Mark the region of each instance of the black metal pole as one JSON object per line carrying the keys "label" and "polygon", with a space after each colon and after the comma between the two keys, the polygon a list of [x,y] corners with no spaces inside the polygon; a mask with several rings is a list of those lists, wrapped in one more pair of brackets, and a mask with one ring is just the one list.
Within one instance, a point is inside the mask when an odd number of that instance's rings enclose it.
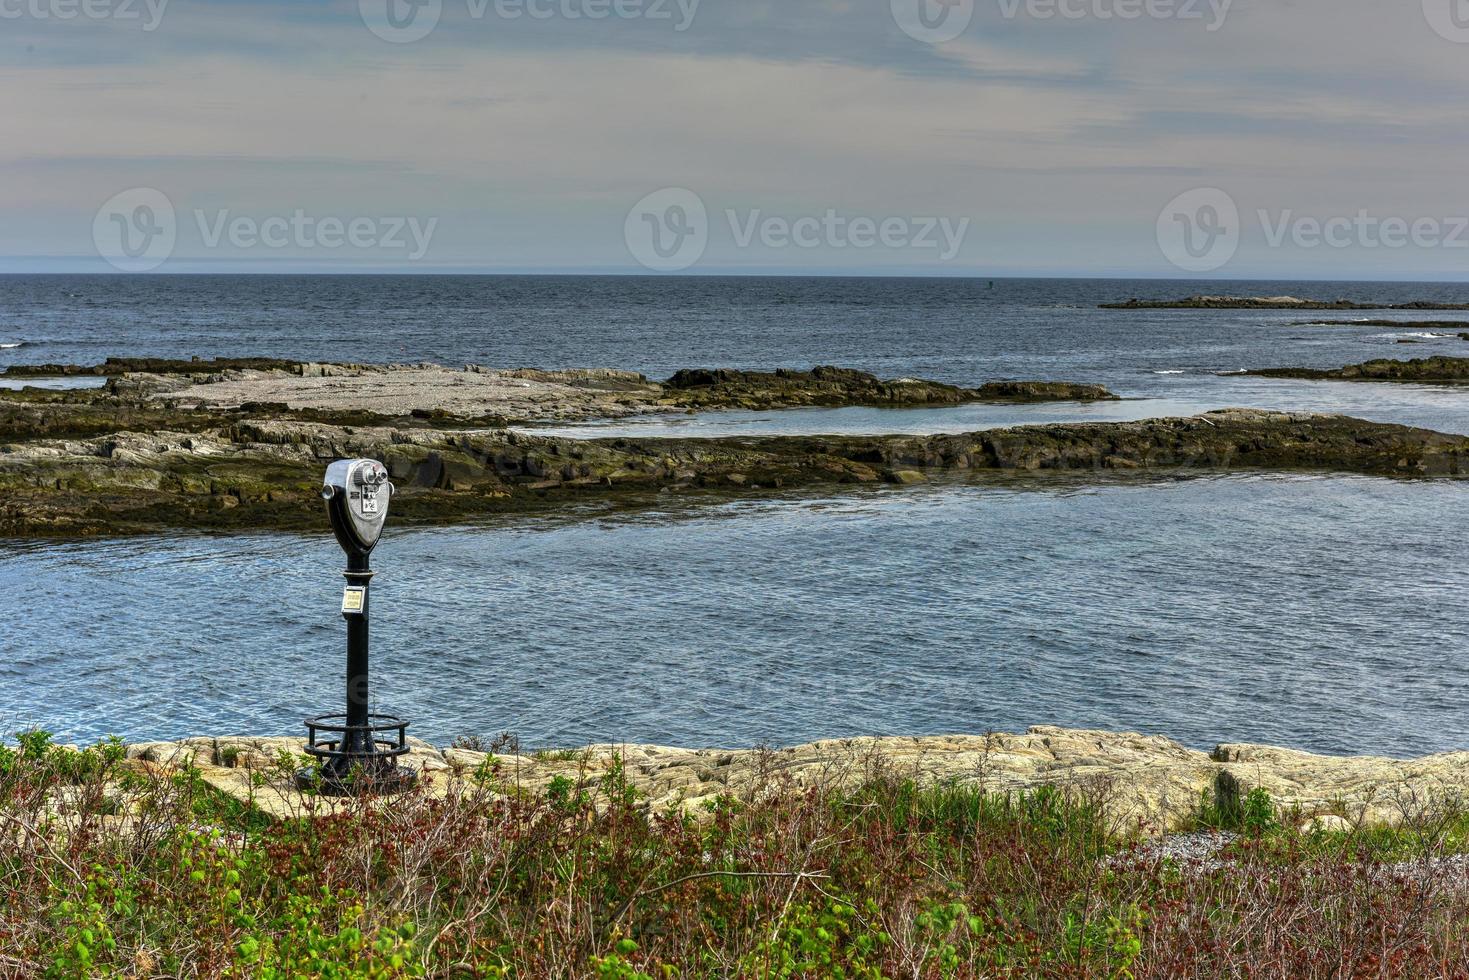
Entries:
{"label": "black metal pole", "polygon": [[348,567],[343,574],[349,587],[363,588],[362,608],[360,613],[343,613],[347,623],[346,720],[348,731],[342,749],[352,754],[371,754],[376,748],[369,733],[370,719],[369,616],[370,606],[370,582],[373,576],[369,563],[369,554],[354,549],[348,553]]}

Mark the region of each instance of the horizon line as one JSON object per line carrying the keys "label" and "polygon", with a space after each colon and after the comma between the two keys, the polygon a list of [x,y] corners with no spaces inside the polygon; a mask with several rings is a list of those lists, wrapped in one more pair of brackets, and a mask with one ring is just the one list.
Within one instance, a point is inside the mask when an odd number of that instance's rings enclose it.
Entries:
{"label": "horizon line", "polygon": [[1250,283],[1342,283],[1469,285],[1469,272],[1461,279],[1364,276],[1343,278],[1338,276],[1242,274],[1238,276],[1200,275],[1133,274],[1118,272],[1041,272],[941,273],[929,271],[753,270],[715,269],[669,273],[615,267],[602,269],[596,267],[561,269],[532,268],[471,271],[451,268],[416,270],[388,269],[256,269],[153,271],[141,273],[110,269],[102,270],[53,269],[29,270],[0,268],[0,277],[17,278],[45,276],[129,279],[211,277],[249,278],[254,277],[471,278],[614,278],[674,280],[721,279],[881,279],[990,281],[1079,280],[1127,282]]}

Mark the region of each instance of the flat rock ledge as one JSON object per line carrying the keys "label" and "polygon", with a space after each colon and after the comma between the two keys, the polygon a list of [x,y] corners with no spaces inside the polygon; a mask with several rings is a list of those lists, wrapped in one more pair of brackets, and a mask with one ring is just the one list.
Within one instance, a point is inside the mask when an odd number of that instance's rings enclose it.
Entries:
{"label": "flat rock ledge", "polygon": [[[1261,787],[1300,825],[1339,829],[1361,825],[1392,825],[1436,805],[1457,804],[1469,789],[1469,751],[1407,761],[1368,757],[1330,757],[1263,745],[1223,744],[1210,753],[1191,749],[1165,737],[1038,726],[1021,735],[951,736],[833,740],[785,749],[697,750],[647,745],[605,745],[525,756],[439,748],[415,739],[405,764],[421,771],[428,792],[445,796],[486,785],[501,793],[540,793],[558,778],[594,787],[609,769],[620,763],[627,779],[655,811],[679,808],[696,815],[707,811],[706,803],[727,796],[746,799],[780,786],[850,788],[881,772],[925,785],[956,784],[980,786],[997,793],[1022,793],[1048,787],[1102,802],[1114,817],[1145,833],[1162,835],[1184,823],[1225,772],[1246,792]],[[205,738],[131,745],[126,752],[133,765],[168,770],[195,767],[212,787],[277,818],[319,811],[322,800],[309,805],[281,775],[283,755],[299,758],[304,744],[299,738]]]}
{"label": "flat rock ledge", "polygon": [[249,406],[277,413],[353,413],[382,420],[412,416],[501,425],[622,418],[640,414],[737,409],[772,410],[807,407],[934,407],[982,402],[1015,403],[1118,400],[1117,396],[1101,385],[1055,380],[995,380],[975,388],[913,378],[884,380],[863,371],[830,366],[801,370],[749,371],[725,369],[689,369],[659,383],[637,372],[600,368],[547,371],[532,369],[502,370],[471,364],[457,370],[429,363],[390,365],[324,364],[248,358],[205,361],[111,358],[100,366],[18,365],[0,371],[0,377],[17,379],[86,376],[110,378],[104,389],[70,395],[73,415],[82,410],[76,406],[110,399],[135,413],[140,407],[184,413],[232,412]]}
{"label": "flat rock ledge", "polygon": [[394,500],[394,517],[413,523],[448,523],[514,512],[539,512],[568,503],[639,507],[685,490],[744,496],[881,484],[905,485],[943,479],[982,479],[989,475],[1063,472],[1100,479],[1145,471],[1311,470],[1402,477],[1459,477],[1469,472],[1469,437],[1343,417],[1234,409],[1183,419],[1025,426],[955,435],[569,439],[490,429],[469,431],[397,426],[339,425],[289,420],[242,420],[201,431],[120,432],[86,439],[42,439],[0,444],[0,537],[71,537],[148,533],[166,528],[321,529],[321,469],[335,458],[366,457],[383,461],[401,493]]}

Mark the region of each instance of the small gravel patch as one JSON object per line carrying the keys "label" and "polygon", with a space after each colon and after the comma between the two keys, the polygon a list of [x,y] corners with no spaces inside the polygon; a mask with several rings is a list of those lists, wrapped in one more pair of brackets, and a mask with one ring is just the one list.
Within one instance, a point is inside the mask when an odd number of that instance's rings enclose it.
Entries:
{"label": "small gravel patch", "polygon": [[1237,839],[1238,835],[1216,831],[1196,831],[1144,842],[1129,850],[1112,856],[1108,865],[1114,868],[1136,868],[1170,860],[1195,871],[1204,872],[1220,869],[1231,863],[1218,857],[1219,852]]}

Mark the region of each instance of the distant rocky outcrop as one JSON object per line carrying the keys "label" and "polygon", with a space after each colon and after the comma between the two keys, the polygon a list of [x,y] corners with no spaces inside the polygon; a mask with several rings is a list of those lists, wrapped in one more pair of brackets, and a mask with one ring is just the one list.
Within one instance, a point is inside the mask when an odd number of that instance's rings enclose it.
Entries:
{"label": "distant rocky outcrop", "polygon": [[1411,360],[1379,359],[1335,369],[1315,369],[1292,367],[1262,369],[1246,372],[1251,375],[1265,377],[1316,380],[1445,384],[1469,384],[1469,358],[1432,357]]}
{"label": "distant rocky outcrop", "polygon": [[980,398],[985,401],[1026,403],[1064,401],[1113,401],[1121,399],[1104,387],[1099,385],[1063,382],[1011,381],[998,381],[984,384],[978,390]]}
{"label": "distant rocky outcrop", "polygon": [[1416,321],[1381,319],[1318,320],[1292,320],[1287,326],[1297,327],[1304,326],[1375,328],[1429,331],[1436,330],[1459,331],[1469,325],[1469,320],[1424,320]]}
{"label": "distant rocky outcrop", "polygon": [[817,367],[810,371],[779,370],[772,372],[708,369],[679,371],[665,383],[668,401],[691,408],[736,407],[759,410],[805,406],[835,406],[905,407],[951,405],[985,401],[1078,401],[1117,400],[1117,396],[1101,386],[1066,382],[1021,381],[992,382],[975,389],[916,379],[882,380],[866,372],[834,367]]}
{"label": "distant rocky outcrop", "polygon": [[[181,361],[114,358],[94,367],[52,365],[12,368],[8,376],[23,378],[84,375],[109,376],[104,395],[117,399],[152,401],[203,411],[231,411],[248,405],[276,406],[280,412],[304,411],[390,420],[413,417],[495,424],[618,418],[655,412],[736,409],[769,410],[816,406],[920,407],[995,401],[1115,400],[1116,396],[1100,385],[1035,380],[995,381],[975,389],[920,379],[882,380],[866,372],[836,367],[765,372],[724,369],[685,369],[661,384],[637,373],[607,369],[498,370],[471,364],[460,370],[430,364],[391,365],[310,364],[260,359]],[[90,396],[75,393],[51,399],[53,404],[86,404]]]}
{"label": "distant rocky outcrop", "polygon": [[3,372],[0,377],[29,378],[92,376],[115,377],[131,373],[169,374],[215,374],[227,371],[250,370],[268,371],[277,370],[300,374],[307,365],[292,360],[272,358],[167,359],[161,358],[110,357],[98,365],[43,364],[37,365],[12,365]]}
{"label": "distant rocky outcrop", "polygon": [[1327,310],[1469,310],[1469,303],[1447,303],[1424,301],[1415,301],[1404,303],[1366,303],[1342,299],[1327,301],[1286,296],[1264,297],[1241,297],[1206,295],[1198,295],[1180,299],[1130,299],[1124,302],[1101,304],[1100,309],[1127,310],[1168,309]]}

